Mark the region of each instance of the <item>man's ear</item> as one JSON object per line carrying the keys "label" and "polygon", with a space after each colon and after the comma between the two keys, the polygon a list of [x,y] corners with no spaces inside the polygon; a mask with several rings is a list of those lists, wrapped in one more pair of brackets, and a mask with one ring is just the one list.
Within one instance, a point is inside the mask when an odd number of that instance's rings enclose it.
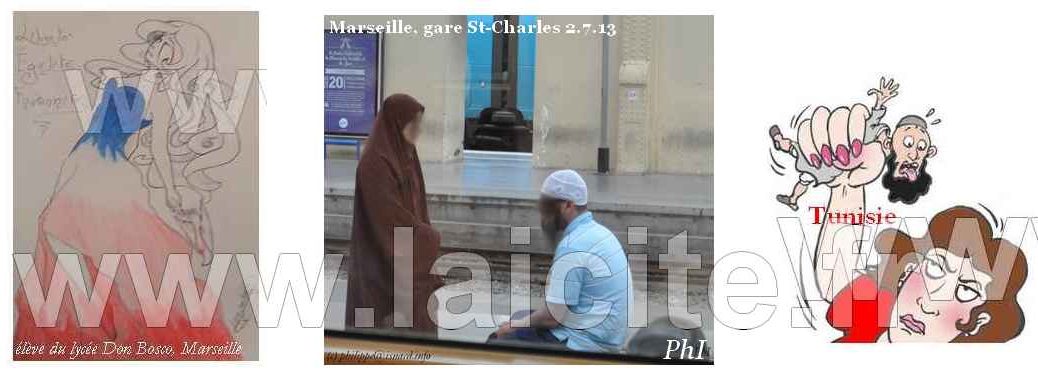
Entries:
{"label": "man's ear", "polygon": [[937,150],[936,146],[930,146],[928,149],[927,158],[932,158],[937,155]]}
{"label": "man's ear", "polygon": [[576,216],[577,207],[575,203],[570,201],[564,201],[562,208],[559,213],[568,220]]}
{"label": "man's ear", "polygon": [[889,154],[891,150],[891,142],[892,138],[889,133],[889,130],[885,130],[881,132],[879,139],[881,144],[882,149],[883,149],[885,154]]}
{"label": "man's ear", "polygon": [[986,312],[981,312],[977,317],[976,322],[974,328],[970,331],[965,334],[967,335],[976,335],[982,327],[990,323],[992,318],[990,314]]}

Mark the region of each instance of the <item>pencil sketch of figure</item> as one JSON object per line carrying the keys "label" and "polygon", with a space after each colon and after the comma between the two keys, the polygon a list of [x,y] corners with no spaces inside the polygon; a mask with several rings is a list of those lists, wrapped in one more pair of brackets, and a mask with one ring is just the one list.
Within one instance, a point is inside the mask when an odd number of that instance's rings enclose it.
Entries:
{"label": "pencil sketch of figure", "polygon": [[[86,130],[64,158],[54,190],[39,216],[34,263],[42,280],[63,269],[54,247],[59,244],[81,254],[89,283],[113,285],[99,327],[80,327],[72,294],[65,293],[54,327],[39,327],[25,292],[18,292],[15,342],[39,343],[105,341],[134,345],[141,340],[151,345],[171,344],[179,353],[182,341],[216,345],[234,341],[217,305],[209,326],[200,327],[188,316],[182,294],[177,292],[165,327],[151,328],[143,318],[147,307],[140,302],[131,277],[123,267],[113,274],[98,270],[103,253],[142,253],[154,285],[159,282],[169,254],[191,254],[192,267],[202,268],[212,261],[214,238],[207,206],[221,183],[208,176],[207,170],[233,161],[239,151],[238,133],[219,133],[211,111],[190,112],[182,108],[204,105],[205,99],[195,99],[197,86],[220,85],[208,77],[215,69],[213,44],[203,27],[184,21],[149,20],[138,23],[133,41],[120,46],[118,59],[97,59],[86,62],[83,68],[101,94]],[[186,359],[191,360],[238,359],[234,355],[189,354],[100,356],[106,360]],[[151,99],[138,88],[148,70],[157,71]],[[167,89],[180,94],[180,105],[168,100]],[[194,271],[198,289],[204,288],[198,270]],[[86,289],[71,287],[70,292],[87,293]],[[30,359],[60,359],[34,356]]]}
{"label": "pencil sketch of figure", "polygon": [[153,97],[154,126],[143,131],[126,157],[143,172],[148,187],[162,190],[166,204],[192,245],[192,253],[196,253],[208,263],[211,258],[212,229],[206,206],[211,199],[211,193],[220,187],[220,183],[207,175],[205,170],[231,162],[239,152],[238,134],[219,132],[214,115],[209,108],[204,107],[206,99],[197,97],[212,92],[198,91],[200,86],[221,85],[211,75],[215,69],[214,50],[209,36],[201,27],[184,21],[169,21],[147,20],[137,26],[137,35],[142,41],[123,45],[120,50],[127,63],[104,59],[87,62],[85,69],[99,79],[114,69],[124,78],[140,77],[146,70],[157,70],[155,94],[161,94],[174,90],[184,102],[178,105],[161,103],[169,100],[161,95]]}

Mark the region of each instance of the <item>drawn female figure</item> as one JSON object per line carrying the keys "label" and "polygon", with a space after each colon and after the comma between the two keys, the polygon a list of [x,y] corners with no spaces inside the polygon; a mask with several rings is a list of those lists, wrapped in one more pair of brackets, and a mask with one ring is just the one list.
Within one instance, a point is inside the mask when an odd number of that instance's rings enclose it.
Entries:
{"label": "drawn female figure", "polygon": [[[99,327],[81,327],[70,293],[65,293],[54,327],[40,327],[36,319],[47,319],[39,309],[33,313],[24,291],[17,294],[18,317],[14,342],[53,343],[113,342],[136,347],[139,341],[155,346],[168,345],[174,347],[174,354],[88,355],[79,359],[133,360],[150,359],[190,359],[195,360],[238,359],[237,355],[181,353],[181,344],[223,345],[233,340],[217,306],[210,323],[191,323],[181,294],[177,292],[164,327],[150,327],[143,315],[152,308],[141,303],[128,269],[122,265],[114,274],[98,269],[103,253],[142,253],[153,287],[158,287],[164,269],[170,254],[192,253],[192,259],[204,264],[211,260],[212,232],[206,206],[220,183],[206,176],[205,169],[230,162],[238,154],[237,134],[219,134],[210,114],[189,115],[157,102],[145,108],[145,94],[125,83],[134,76],[143,80],[145,70],[158,70],[155,94],[179,87],[188,107],[201,101],[192,98],[194,87],[205,83],[206,70],[213,70],[213,47],[202,28],[186,22],[148,20],[138,25],[137,34],[143,42],[122,45],[120,52],[130,63],[102,60],[88,61],[84,66],[87,72],[96,75],[93,84],[103,90],[87,130],[65,158],[53,193],[39,217],[37,244],[34,263],[45,285],[55,271],[65,271],[57,261],[55,244],[79,253],[95,288],[104,283],[113,285]],[[72,286],[70,292],[89,293],[85,288]],[[124,84],[110,77],[117,70]],[[18,359],[62,359],[36,356]],[[149,109],[154,112],[149,119],[144,110]],[[190,129],[187,122],[198,122]],[[204,285],[197,280],[198,290]]]}
{"label": "drawn female figure", "polygon": [[992,228],[981,213],[971,208],[959,206],[938,213],[931,221],[926,236],[914,238],[896,229],[888,229],[880,233],[875,248],[887,256],[884,270],[871,270],[861,274],[835,296],[826,316],[829,323],[844,334],[837,342],[1005,342],[1019,335],[1024,325],[1024,316],[1016,297],[1027,277],[1027,266],[1024,254],[1018,247],[1007,241],[992,237]]}
{"label": "drawn female figure", "polygon": [[[224,93],[213,91],[205,86],[222,86],[215,78],[215,56],[210,37],[200,26],[184,21],[147,20],[137,25],[137,35],[143,41],[123,45],[119,50],[128,63],[109,60],[95,60],[86,63],[86,70],[101,79],[106,73],[115,70],[124,78],[138,77],[142,80],[155,80],[155,96],[151,98],[154,124],[151,130],[145,130],[128,156],[131,162],[140,167],[148,187],[164,191],[166,205],[179,226],[192,243],[192,252],[204,257],[207,265],[212,256],[209,248],[213,243],[211,223],[206,206],[220,183],[207,175],[206,170],[234,161],[239,151],[240,143],[237,133],[222,133],[218,130],[215,116],[206,105],[206,97]],[[175,94],[176,100],[169,99],[165,94]],[[143,74],[158,72],[154,78]]]}

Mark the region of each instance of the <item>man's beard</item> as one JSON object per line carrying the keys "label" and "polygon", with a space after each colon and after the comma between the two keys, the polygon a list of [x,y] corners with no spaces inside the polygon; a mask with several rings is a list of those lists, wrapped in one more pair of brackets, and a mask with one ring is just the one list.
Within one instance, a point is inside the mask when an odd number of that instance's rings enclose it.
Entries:
{"label": "man's beard", "polygon": [[924,159],[918,169],[918,173],[917,177],[914,181],[904,178],[894,176],[896,170],[898,169],[893,154],[886,159],[886,169],[882,178],[882,184],[888,191],[888,200],[893,203],[900,202],[907,204],[912,204],[916,202],[920,196],[927,194],[932,181],[932,177],[926,171],[927,162]]}
{"label": "man's beard", "polygon": [[564,224],[560,215],[559,214],[555,214],[546,221],[542,217],[541,227],[542,231],[547,239],[550,248],[554,250],[556,246],[561,238],[561,232],[564,227]]}

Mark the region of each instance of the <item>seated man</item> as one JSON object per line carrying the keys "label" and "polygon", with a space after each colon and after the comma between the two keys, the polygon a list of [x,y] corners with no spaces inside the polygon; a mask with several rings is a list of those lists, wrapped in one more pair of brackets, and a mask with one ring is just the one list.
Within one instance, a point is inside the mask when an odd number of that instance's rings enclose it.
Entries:
{"label": "seated man", "polygon": [[627,332],[628,308],[633,295],[630,272],[626,255],[620,243],[610,230],[595,221],[591,213],[586,209],[588,194],[586,184],[577,172],[570,170],[561,170],[553,173],[544,181],[539,202],[542,229],[556,249],[546,288],[546,308],[534,311],[520,311],[491,335],[490,339],[515,340],[556,344],[575,350],[597,352],[618,352],[624,344]]}

